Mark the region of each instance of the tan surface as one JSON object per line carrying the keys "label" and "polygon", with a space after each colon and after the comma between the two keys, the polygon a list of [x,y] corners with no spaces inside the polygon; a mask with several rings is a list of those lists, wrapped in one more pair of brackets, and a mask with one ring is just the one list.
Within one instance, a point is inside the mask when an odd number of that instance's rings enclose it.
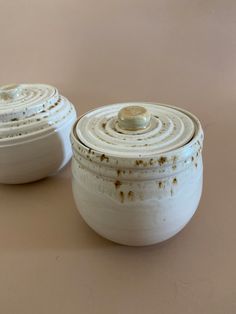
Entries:
{"label": "tan surface", "polygon": [[73,202],[70,183],[70,168],[66,168],[58,176],[32,184],[19,186],[0,186],[0,314],[35,314],[42,313],[59,314],[89,313],[102,314],[125,313],[132,314],[155,313],[236,314],[236,237],[235,226],[236,212],[235,199],[236,157],[235,140],[232,135],[236,133],[236,1],[138,0],[103,1],[80,0],[0,1],[1,83],[22,82],[39,82],[53,84],[79,108],[80,114],[101,104],[132,100],[157,101],[181,106],[195,113],[202,121],[206,135],[204,155],[205,159],[205,180],[204,193],[199,210],[187,227],[177,236],[163,244],[145,248],[132,248],[116,245],[99,237],[81,220]]}

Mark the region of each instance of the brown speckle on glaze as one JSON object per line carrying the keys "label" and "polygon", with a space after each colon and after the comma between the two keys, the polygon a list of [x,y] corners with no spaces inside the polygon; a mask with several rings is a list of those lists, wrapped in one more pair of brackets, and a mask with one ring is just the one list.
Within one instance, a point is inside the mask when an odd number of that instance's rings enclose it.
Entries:
{"label": "brown speckle on glaze", "polygon": [[121,170],[119,169],[117,169],[117,176],[119,176],[121,172]]}
{"label": "brown speckle on glaze", "polygon": [[129,191],[128,194],[128,196],[129,200],[133,201],[134,199],[134,192],[133,191]]}
{"label": "brown speckle on glaze", "polygon": [[102,126],[105,130],[106,124],[106,123],[102,123]]}
{"label": "brown speckle on glaze", "polygon": [[198,164],[196,162],[195,165],[196,169],[198,166]]}
{"label": "brown speckle on glaze", "polygon": [[160,166],[164,164],[167,160],[167,158],[165,157],[160,157],[158,160],[158,162]]}
{"label": "brown speckle on glaze", "polygon": [[192,155],[191,160],[194,161],[194,157]]}
{"label": "brown speckle on glaze", "polygon": [[121,191],[120,191],[119,195],[120,193],[120,199],[122,204],[124,201],[124,193],[125,192]]}
{"label": "brown speckle on glaze", "polygon": [[158,183],[159,188],[162,188],[163,187],[163,183],[164,182],[160,181]]}
{"label": "brown speckle on glaze", "polygon": [[174,170],[178,167],[175,165],[173,165],[172,168]]}
{"label": "brown speckle on glaze", "polygon": [[154,162],[153,159],[150,159],[149,164],[152,165],[153,165]]}
{"label": "brown speckle on glaze", "polygon": [[177,184],[177,179],[176,176],[173,180],[173,184]]}
{"label": "brown speckle on glaze", "polygon": [[138,166],[142,164],[143,164],[143,160],[136,160],[136,165]]}
{"label": "brown speckle on glaze", "polygon": [[108,157],[104,154],[103,153],[100,157],[100,159],[101,161],[106,160],[106,162],[109,162],[109,157]]}
{"label": "brown speckle on glaze", "polygon": [[115,184],[115,188],[118,189],[121,185],[122,183],[118,180],[116,180],[114,184]]}

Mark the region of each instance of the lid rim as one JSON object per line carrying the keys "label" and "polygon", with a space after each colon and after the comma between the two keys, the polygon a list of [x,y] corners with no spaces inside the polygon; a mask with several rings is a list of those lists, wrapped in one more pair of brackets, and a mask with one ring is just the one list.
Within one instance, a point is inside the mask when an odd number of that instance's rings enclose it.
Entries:
{"label": "lid rim", "polygon": [[[88,134],[91,128],[92,124],[89,124],[91,120],[90,117],[93,116],[93,112],[99,116],[101,112],[108,112],[110,117],[110,111],[113,118],[112,114],[122,106],[126,105],[126,103],[116,104],[103,106],[92,110],[80,116],[75,125],[73,130],[75,138],[85,147],[96,152],[101,154],[105,154],[111,157],[116,157],[133,159],[140,158],[152,158],[153,156],[167,154],[171,152],[175,151],[180,148],[185,147],[193,140],[197,133],[197,129],[201,128],[200,121],[192,114],[186,110],[174,106],[157,103],[139,103],[137,102],[133,103],[129,102],[128,104],[143,105],[150,105],[154,108],[159,110],[161,107],[161,111],[164,112],[166,108],[172,111],[166,111],[167,113],[166,117],[174,112],[174,113],[178,112],[181,119],[186,119],[188,123],[191,121],[193,131],[188,133],[189,134],[186,138],[186,130],[185,133],[184,138],[177,138],[177,142],[175,135],[171,134],[172,138],[174,138],[174,142],[167,146],[165,143],[165,136],[164,138],[164,142],[159,142],[158,137],[154,136],[150,139],[154,141],[154,146],[147,146],[147,141],[149,141],[150,137],[143,138],[142,142],[137,142],[138,145],[134,145],[133,140],[131,144],[136,148],[132,148],[128,145],[129,141],[127,137],[127,142],[122,142],[122,138],[118,145],[113,145],[109,150],[109,143],[104,142],[104,147],[94,146],[92,141],[90,144]],[[85,121],[88,125],[88,128],[86,129],[81,128],[81,120]],[[181,136],[180,128],[177,133],[173,133]],[[83,134],[86,134],[86,140],[85,142]],[[123,144],[123,149],[121,149],[121,154],[119,149]],[[95,128],[99,124],[96,120]],[[100,132],[101,130],[97,128],[97,132]],[[187,128],[187,132],[192,129]],[[106,138],[107,134],[104,134],[104,138]],[[118,136],[114,139],[118,140]],[[130,139],[133,136],[128,136]],[[109,111],[110,107],[113,109]],[[127,133],[123,135],[126,137]],[[106,109],[103,111],[104,107]],[[113,134],[115,132],[112,130]],[[143,153],[144,149],[146,151]],[[80,136],[82,133],[82,137]]]}
{"label": "lid rim", "polygon": [[[201,149],[203,144],[204,135],[200,121],[195,115],[184,109],[175,106],[156,103],[150,103],[153,104],[157,104],[164,107],[173,108],[182,112],[191,118],[194,123],[195,127],[195,131],[193,135],[189,141],[183,145],[173,150],[171,150],[154,154],[144,155],[140,154],[139,156],[120,156],[116,154],[112,154],[107,152],[105,153],[101,151],[92,148],[83,143],[79,138],[76,132],[76,127],[81,118],[85,116],[88,112],[84,114],[80,116],[74,124],[71,133],[71,140],[72,144],[79,147],[80,151],[80,155],[85,157],[88,153],[92,152],[99,157],[104,154],[115,161],[119,161],[121,162],[126,159],[129,164],[135,160],[140,160],[147,161],[155,157],[155,158],[166,157],[167,159],[166,165],[172,162],[168,159],[172,156],[177,155],[179,156],[178,160],[191,156],[196,149],[194,144],[198,143]],[[106,105],[105,108],[110,105]],[[94,109],[89,112],[96,110]],[[154,169],[156,166],[153,166]],[[137,104],[137,102],[134,103]],[[106,166],[106,164],[103,165]]]}

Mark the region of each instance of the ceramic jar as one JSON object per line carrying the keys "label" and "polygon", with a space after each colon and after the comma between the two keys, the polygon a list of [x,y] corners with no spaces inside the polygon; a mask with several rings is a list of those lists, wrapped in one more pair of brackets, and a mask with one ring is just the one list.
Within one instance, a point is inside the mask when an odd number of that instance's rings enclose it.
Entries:
{"label": "ceramic jar", "polygon": [[23,84],[21,85],[9,85],[0,87],[0,183],[24,183],[34,181],[48,176],[54,174],[59,170],[70,160],[72,153],[69,137],[72,126],[76,119],[76,113],[72,104],[64,97],[59,94],[57,89],[49,85],[37,84]]}
{"label": "ceramic jar", "polygon": [[128,103],[105,106],[89,112],[83,116],[75,123],[71,135],[71,140],[73,148],[72,169],[73,177],[73,192],[75,201],[81,215],[90,227],[102,236],[115,242],[128,245],[148,245],[160,242],[171,237],[181,230],[192,217],[198,206],[202,191],[203,171],[202,158],[203,132],[199,120],[192,114],[184,110],[171,106],[149,103]]}

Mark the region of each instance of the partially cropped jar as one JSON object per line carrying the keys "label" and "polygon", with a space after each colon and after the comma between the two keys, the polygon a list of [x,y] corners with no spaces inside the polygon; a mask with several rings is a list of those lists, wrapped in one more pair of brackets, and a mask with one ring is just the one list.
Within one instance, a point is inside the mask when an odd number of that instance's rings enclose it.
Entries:
{"label": "partially cropped jar", "polygon": [[160,104],[144,103],[129,103],[105,106],[89,112],[80,118],[75,124],[71,134],[71,139],[73,150],[72,168],[73,178],[73,192],[76,204],[82,216],[91,228],[104,237],[118,243],[129,245],[148,245],[160,242],[171,237],[181,230],[192,217],[198,206],[202,192],[203,172],[202,158],[203,132],[199,120],[189,112],[175,107]]}
{"label": "partially cropped jar", "polygon": [[72,126],[76,119],[76,113],[74,107],[67,99],[59,94],[57,89],[49,85],[37,84],[22,84],[20,85],[9,85],[0,87],[0,183],[14,184],[35,181],[56,173],[70,160],[72,153],[69,136]]}

